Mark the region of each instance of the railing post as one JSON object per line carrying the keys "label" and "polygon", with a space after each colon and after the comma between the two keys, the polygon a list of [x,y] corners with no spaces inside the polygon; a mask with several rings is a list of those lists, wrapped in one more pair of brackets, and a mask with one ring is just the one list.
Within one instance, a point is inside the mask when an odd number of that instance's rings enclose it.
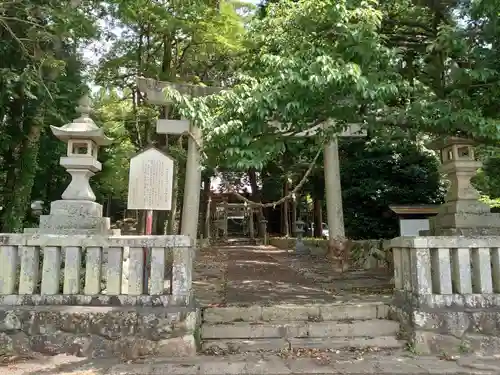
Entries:
{"label": "railing post", "polygon": [[493,292],[496,293],[500,293],[500,259],[499,248],[497,247],[491,249],[491,258],[492,270]]}
{"label": "railing post", "polygon": [[414,293],[419,295],[432,293],[432,284],[431,269],[430,250],[427,248],[418,248],[416,249],[411,249],[410,254],[411,275],[411,279],[412,289]]}
{"label": "railing post", "polygon": [[473,248],[472,251],[472,265],[473,287],[473,292],[477,293],[486,294],[492,293],[493,288],[492,283],[491,263],[490,256],[489,248]]}
{"label": "railing post", "polygon": [[151,263],[150,270],[151,268],[150,282],[149,295],[160,295],[164,293],[165,266],[165,248],[155,247],[151,249]]}
{"label": "railing post", "polygon": [[65,255],[64,284],[63,289],[63,293],[69,295],[74,294],[78,294],[80,291],[80,282],[81,260],[81,251],[80,247],[72,246],[64,247]]}
{"label": "railing post", "polygon": [[145,253],[143,248],[131,247],[129,250],[129,266],[128,289],[128,295],[139,295],[143,294],[144,288],[147,281],[144,277],[144,263]]}
{"label": "railing post", "polygon": [[48,295],[55,295],[60,293],[60,279],[61,257],[61,251],[59,247],[45,247],[43,251],[44,252],[43,259],[42,279],[41,286],[41,294]]}
{"label": "railing post", "polygon": [[194,253],[194,249],[191,247],[173,247],[172,294],[172,296],[176,304],[188,304],[191,295],[192,285],[192,273]]}
{"label": "railing post", "polygon": [[107,295],[121,295],[121,290],[123,259],[123,247],[109,247],[108,250],[107,268],[106,283],[106,287]]}
{"label": "railing post", "polygon": [[470,248],[453,248],[451,251],[452,274],[453,284],[458,294],[472,294],[472,276],[471,267]]}
{"label": "railing post", "polygon": [[21,264],[19,288],[19,295],[28,294],[34,294],[38,282],[39,276],[39,249],[34,246],[21,246]]}
{"label": "railing post", "polygon": [[84,291],[86,295],[95,295],[100,294],[101,290],[102,266],[102,254],[103,252],[101,247],[90,247],[86,249],[86,266],[85,285],[85,289]]}
{"label": "railing post", "polygon": [[434,293],[443,294],[452,294],[452,279],[450,257],[450,252],[449,248],[440,248],[436,249],[433,249],[431,253],[432,281],[432,288]]}
{"label": "railing post", "polygon": [[16,279],[17,275],[18,253],[18,246],[2,245],[0,248],[0,295],[6,295],[13,294],[15,289]]}

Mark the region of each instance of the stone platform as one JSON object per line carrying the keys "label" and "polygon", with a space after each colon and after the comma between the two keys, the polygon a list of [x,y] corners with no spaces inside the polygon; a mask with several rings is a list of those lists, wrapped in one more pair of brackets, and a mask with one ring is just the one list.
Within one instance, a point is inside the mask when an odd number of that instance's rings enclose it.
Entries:
{"label": "stone platform", "polygon": [[41,356],[51,356],[64,353],[82,357],[96,357],[111,358],[115,357],[130,358],[147,355],[172,356],[190,356],[196,353],[195,337],[199,311],[194,308],[119,306],[114,307],[56,306],[0,306],[0,341],[1,355]]}
{"label": "stone platform", "polygon": [[100,360],[89,360],[68,356],[56,356],[42,360],[34,359],[14,362],[0,367],[0,374],[11,375],[146,375],[156,374],[197,375],[255,375],[330,374],[427,375],[431,374],[438,375],[491,375],[500,373],[500,357],[480,357],[468,356],[452,358],[424,357],[412,356],[404,352],[389,353],[385,352],[362,353],[348,352],[332,353],[324,352],[286,353],[271,354],[248,354],[217,357],[211,356],[199,356],[187,359],[150,358],[121,364],[118,359]]}

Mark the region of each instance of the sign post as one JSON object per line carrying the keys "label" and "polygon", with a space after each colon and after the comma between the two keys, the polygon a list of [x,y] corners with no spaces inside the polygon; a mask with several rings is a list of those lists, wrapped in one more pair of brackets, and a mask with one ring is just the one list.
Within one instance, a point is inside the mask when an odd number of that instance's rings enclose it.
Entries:
{"label": "sign post", "polygon": [[[162,210],[171,211],[174,169],[174,160],[165,153],[153,147],[150,147],[136,155],[130,161],[128,200],[127,205],[127,209],[132,210],[146,210],[146,220],[145,235],[152,235],[153,210]],[[148,279],[149,249],[144,247],[144,255],[143,259],[144,265],[143,293],[148,294]]]}

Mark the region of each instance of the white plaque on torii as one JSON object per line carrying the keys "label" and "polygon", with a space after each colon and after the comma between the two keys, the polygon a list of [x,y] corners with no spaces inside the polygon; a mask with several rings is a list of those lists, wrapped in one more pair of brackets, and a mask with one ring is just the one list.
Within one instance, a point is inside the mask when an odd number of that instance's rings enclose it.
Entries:
{"label": "white plaque on torii", "polygon": [[128,200],[127,209],[132,210],[162,210],[167,211],[171,210],[174,172],[174,160],[164,152],[152,147],[141,152],[133,157],[130,162]]}

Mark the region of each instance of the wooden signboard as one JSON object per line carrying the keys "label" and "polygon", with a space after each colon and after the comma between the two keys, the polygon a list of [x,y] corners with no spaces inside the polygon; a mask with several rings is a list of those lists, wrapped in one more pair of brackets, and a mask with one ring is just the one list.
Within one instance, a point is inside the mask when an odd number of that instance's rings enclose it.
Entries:
{"label": "wooden signboard", "polygon": [[174,169],[174,160],[162,151],[152,147],[134,156],[130,162],[128,199],[127,208],[138,210],[171,210]]}

